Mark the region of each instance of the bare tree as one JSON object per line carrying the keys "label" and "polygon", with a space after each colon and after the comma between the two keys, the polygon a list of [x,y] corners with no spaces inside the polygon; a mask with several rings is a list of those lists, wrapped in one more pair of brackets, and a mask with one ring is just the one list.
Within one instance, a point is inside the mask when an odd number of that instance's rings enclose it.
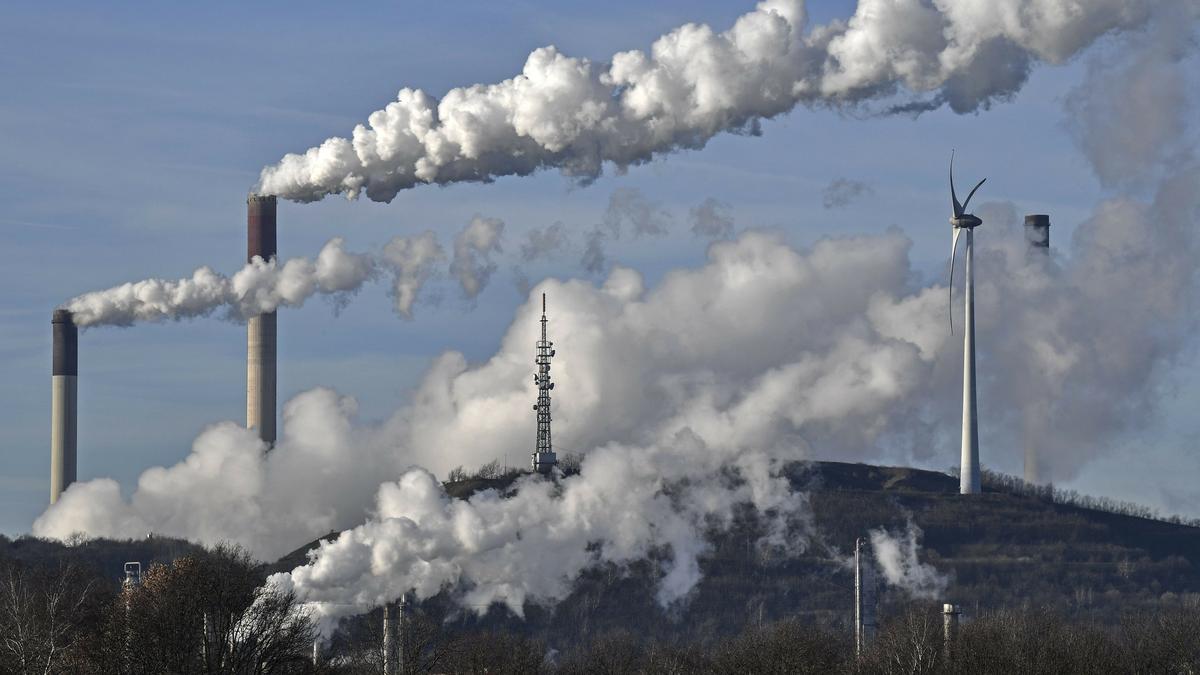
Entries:
{"label": "bare tree", "polygon": [[921,604],[911,607],[884,625],[858,667],[862,672],[892,675],[916,675],[939,672],[943,651],[942,630],[942,617],[934,608]]}
{"label": "bare tree", "polygon": [[76,567],[68,564],[60,567],[55,575],[35,572],[13,565],[6,565],[0,576],[0,670],[22,673],[53,673],[65,670],[76,657],[75,650],[86,634],[81,628],[81,612],[92,595],[94,582],[83,577]]}

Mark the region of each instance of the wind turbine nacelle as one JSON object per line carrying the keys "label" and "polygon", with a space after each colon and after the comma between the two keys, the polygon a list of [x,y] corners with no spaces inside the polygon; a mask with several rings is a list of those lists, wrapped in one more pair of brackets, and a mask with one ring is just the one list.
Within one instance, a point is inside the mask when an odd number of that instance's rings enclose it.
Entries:
{"label": "wind turbine nacelle", "polygon": [[978,226],[982,224],[982,220],[976,216],[969,214],[964,214],[957,217],[951,217],[949,221],[954,228],[965,229],[970,229]]}

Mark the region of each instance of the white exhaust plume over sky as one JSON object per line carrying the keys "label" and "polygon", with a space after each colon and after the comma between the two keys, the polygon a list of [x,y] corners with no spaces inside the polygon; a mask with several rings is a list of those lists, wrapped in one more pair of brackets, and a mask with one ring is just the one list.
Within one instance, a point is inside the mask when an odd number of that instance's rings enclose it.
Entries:
{"label": "white exhaust plume over sky", "polygon": [[[206,266],[196,269],[191,277],[173,280],[149,279],[82,294],[62,305],[72,311],[77,325],[85,327],[105,325],[128,326],[138,323],[203,317],[223,308],[226,318],[239,321],[283,307],[298,307],[315,294],[330,296],[340,305],[381,272],[390,273],[395,312],[409,320],[422,287],[438,272],[438,266],[446,262],[446,254],[433,231],[428,230],[417,236],[392,238],[379,253],[348,253],[340,236],[327,242],[314,260],[299,258],[265,261],[258,257],[231,276],[222,275]],[[499,219],[476,217],[456,236],[449,271],[457,279],[468,299],[473,298],[487,286],[496,265],[492,257],[501,250],[499,241],[504,225]]]}
{"label": "white exhaust plume over sky", "polygon": [[64,306],[72,312],[77,325],[84,327],[103,325],[128,326],[139,322],[188,319],[208,315],[219,309],[226,309],[229,318],[243,321],[253,316],[274,311],[281,306],[299,306],[315,294],[353,293],[374,275],[375,264],[369,255],[346,252],[342,238],[335,238],[324,244],[315,261],[304,258],[293,258],[283,262],[273,259],[266,261],[259,257],[231,276],[220,275],[207,266],[198,268],[191,277],[175,280],[153,279],[127,283],[105,290],[90,292],[69,300]]}
{"label": "white exhaust plume over sky", "polygon": [[396,311],[405,319],[413,319],[412,311],[420,291],[428,280],[435,274],[437,265],[445,262],[446,256],[433,231],[428,230],[414,237],[395,237],[383,248],[383,259],[395,271],[391,291]]}
{"label": "white exhaust plume over sky", "polygon": [[499,219],[475,216],[455,237],[453,246],[454,254],[450,266],[450,271],[457,279],[466,299],[473,300],[486,286],[497,267],[493,259],[494,255],[502,251],[501,240],[505,224]]}
{"label": "white exhaust plume over sky", "polygon": [[[664,551],[657,596],[665,604],[685,599],[698,580],[707,526],[727,524],[734,504],[750,502],[774,524],[762,545],[804,547],[809,525],[804,499],[777,476],[784,462],[811,457],[947,465],[957,460],[962,344],[948,333],[945,286],[922,283],[909,258],[910,240],[894,227],[881,235],[827,238],[805,248],[790,246],[779,233],[751,229],[710,246],[705,264],[670,272],[649,289],[638,272],[617,265],[599,285],[582,280],[546,280],[536,285],[491,358],[475,364],[453,350],[436,357],[409,402],[378,426],[358,423],[354,400],[324,388],[301,393],[284,407],[281,438],[271,453],[237,423],[219,423],[202,432],[185,461],[147,470],[127,499],[112,479],[75,483],[34,524],[35,535],[140,537],[151,531],[211,542],[233,540],[270,560],[331,529],[345,531],[300,568],[274,578],[328,618],[366,610],[413,588],[423,598],[449,584],[465,606],[499,600],[519,612],[524,600],[551,602],[565,596],[577,571],[597,562],[625,563]],[[1130,192],[1110,195],[1048,256],[1029,254],[1013,204],[981,203],[976,292],[983,458],[1019,454],[1025,432],[1053,429],[1052,451],[1043,455],[1050,479],[1067,479],[1152,419],[1172,360],[1191,344],[1200,240],[1200,172],[1186,134],[1124,132],[1137,110],[1089,80],[1067,98],[1088,113],[1072,118],[1073,130],[1105,185]],[[1066,58],[1107,29],[1141,22],[1152,3],[1096,1],[1066,13],[1062,2],[997,3],[948,5],[945,15],[923,2],[861,2],[855,20],[825,29],[818,83],[850,101],[887,82],[946,96],[951,106],[980,105],[1011,88],[961,90],[955,76],[969,71],[976,82],[1014,82],[1013,63]],[[534,440],[532,361],[542,291],[550,295],[550,334],[556,344],[555,437],[560,449],[584,453],[583,471],[552,492],[544,481],[527,479],[510,499],[486,491],[465,502],[448,499],[433,476],[499,459],[524,464]],[[1157,21],[1106,71],[1185,79],[1186,32]],[[781,7],[795,26],[798,7],[780,2],[741,19],[729,38],[687,26],[634,70],[623,56],[622,72],[646,72],[689,43],[778,35]],[[740,81],[707,94],[748,110],[774,95],[770,89],[743,89]],[[1167,124],[1194,119],[1186,97],[1149,89]],[[918,535],[908,532],[892,541],[898,580],[922,572],[910,555]],[[358,185],[377,196],[404,186],[399,173]],[[1134,176],[1097,153],[1125,153],[1146,163]],[[898,59],[906,35],[928,48]],[[422,251],[423,262],[445,254],[420,236]],[[1103,136],[1116,127],[1125,140],[1105,147]],[[468,162],[437,164],[467,176]],[[488,93],[482,89],[457,93],[454,102]],[[775,42],[748,42],[769,56]],[[1120,80],[1107,89],[1138,88],[1138,82]],[[945,51],[946,41],[979,49]],[[927,19],[919,31],[900,19]],[[619,97],[640,101],[631,85]],[[664,134],[679,120],[662,116]],[[479,154],[486,165],[502,154]]]}
{"label": "white exhaust plume over sky", "polygon": [[711,239],[729,238],[733,234],[735,222],[730,212],[730,205],[709,196],[697,207],[692,208],[689,213],[689,218],[694,236]]}
{"label": "white exhaust plume over sky", "polygon": [[347,137],[333,137],[301,154],[291,154],[262,170],[257,191],[299,201],[314,201],[336,193],[390,202],[399,191],[421,184],[484,181],[551,168],[584,180],[599,176],[606,161],[620,169],[675,150],[701,147],[721,132],[757,133],[757,123],[803,105],[849,106],[901,96],[903,110],[930,110],[946,104],[959,113],[976,111],[1019,91],[1035,62],[1062,63],[1106,33],[1141,26],[1154,8],[1177,3],[1172,0],[996,0],[989,2],[861,0],[850,20],[809,26],[803,0],[765,0],[722,33],[702,24],[687,24],[657,39],[648,52],[634,50],[617,53],[604,65],[564,55],[551,45],[531,52],[520,74],[502,82],[451,89],[439,100],[420,90],[405,88],[382,110],[375,111]]}
{"label": "white exhaust plume over sky", "polygon": [[909,519],[903,533],[894,534],[882,528],[870,531],[870,541],[876,562],[888,584],[901,588],[914,598],[936,600],[943,597],[950,580],[932,565],[921,562],[919,558],[920,540],[923,534],[920,528]]}

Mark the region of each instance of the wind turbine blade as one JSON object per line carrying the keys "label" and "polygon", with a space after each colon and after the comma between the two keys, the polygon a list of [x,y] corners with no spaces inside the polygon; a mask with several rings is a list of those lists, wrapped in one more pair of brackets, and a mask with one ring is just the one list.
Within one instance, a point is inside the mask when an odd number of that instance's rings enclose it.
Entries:
{"label": "wind turbine blade", "polygon": [[971,199],[975,193],[979,188],[987,179],[983,179],[972,189],[962,207],[965,211]]}
{"label": "wind turbine blade", "polygon": [[956,196],[953,175],[954,152],[952,149],[952,156],[950,162],[950,172],[949,170],[950,185],[952,196],[952,202],[953,214],[956,218],[962,215],[963,211],[963,208],[958,201]]}
{"label": "wind turbine blade", "polygon": [[950,280],[948,289],[949,309],[948,313],[951,332],[953,336],[953,311],[952,300],[953,282],[957,243],[961,232],[961,228],[954,228],[952,240],[952,252],[950,260]]}

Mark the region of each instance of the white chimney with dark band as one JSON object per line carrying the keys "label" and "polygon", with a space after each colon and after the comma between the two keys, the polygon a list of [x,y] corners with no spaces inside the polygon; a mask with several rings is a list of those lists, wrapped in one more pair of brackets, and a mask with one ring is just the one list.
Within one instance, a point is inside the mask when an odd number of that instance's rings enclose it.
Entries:
{"label": "white chimney with dark band", "polygon": [[52,418],[50,460],[50,503],[54,504],[69,485],[76,480],[77,462],[77,413],[78,331],[70,311],[59,309],[54,312],[52,320]]}

